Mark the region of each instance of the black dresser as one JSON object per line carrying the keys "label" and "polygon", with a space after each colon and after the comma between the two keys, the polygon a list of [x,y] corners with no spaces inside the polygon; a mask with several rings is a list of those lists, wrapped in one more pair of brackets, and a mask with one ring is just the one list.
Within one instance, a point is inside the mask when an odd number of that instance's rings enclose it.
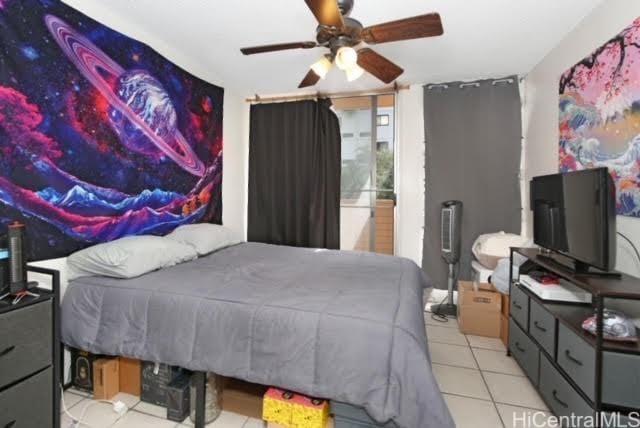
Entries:
{"label": "black dresser", "polygon": [[[536,249],[511,248],[511,261],[509,353],[515,358],[549,407],[556,416],[569,418],[573,415],[596,417],[596,427],[609,426],[627,426],[627,417],[632,413],[635,417],[640,411],[640,343],[623,343],[603,340],[601,315],[605,307],[613,300],[640,300],[640,280],[623,274],[620,279],[589,277],[577,275],[563,266],[569,261],[561,255],[544,254]],[[519,268],[519,274],[525,274],[532,270],[541,268],[554,274],[591,294],[592,305],[548,302],[543,300],[519,283],[519,278],[514,276],[513,261],[514,253],[523,256],[528,260]],[[597,334],[593,335],[582,329],[582,322],[595,313],[599,314]],[[620,415],[619,425],[610,423],[612,415]],[[578,420],[576,426],[582,426]]]}
{"label": "black dresser", "polygon": [[40,297],[25,297],[19,304],[11,305],[12,297],[0,301],[0,428],[60,428],[60,389],[59,385],[61,362],[59,338],[59,279],[58,272],[39,268],[29,268],[30,271],[35,271],[52,277],[53,291],[41,289],[32,290]]}

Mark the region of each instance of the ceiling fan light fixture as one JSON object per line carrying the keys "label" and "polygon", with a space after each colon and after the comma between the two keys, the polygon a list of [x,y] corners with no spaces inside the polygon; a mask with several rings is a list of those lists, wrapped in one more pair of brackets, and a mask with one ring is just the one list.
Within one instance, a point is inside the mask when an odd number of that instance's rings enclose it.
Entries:
{"label": "ceiling fan light fixture", "polygon": [[335,60],[337,67],[345,71],[352,69],[355,66],[357,66],[358,54],[356,50],[351,47],[346,46],[342,47],[337,51]]}
{"label": "ceiling fan light fixture", "polygon": [[322,79],[324,79],[330,70],[332,66],[332,62],[325,56],[324,56],[315,63],[309,67]]}
{"label": "ceiling fan light fixture", "polygon": [[348,82],[352,82],[356,80],[361,77],[364,73],[364,69],[359,66],[356,63],[356,65],[349,69],[344,72],[346,72],[347,80]]}

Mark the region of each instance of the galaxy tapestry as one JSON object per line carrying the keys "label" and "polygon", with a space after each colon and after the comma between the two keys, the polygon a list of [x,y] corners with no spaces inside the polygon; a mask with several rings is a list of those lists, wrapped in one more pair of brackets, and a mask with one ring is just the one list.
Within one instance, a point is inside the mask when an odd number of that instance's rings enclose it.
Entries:
{"label": "galaxy tapestry", "polygon": [[560,84],[560,141],[559,152],[560,170],[564,172],[596,167],[608,167],[615,183],[617,194],[617,214],[627,216],[640,217],[640,17],[634,23],[561,76]]}
{"label": "galaxy tapestry", "polygon": [[29,258],[35,260],[62,257],[84,247],[130,235],[167,233],[183,223],[221,222],[223,89],[202,81],[174,65],[147,46],[99,24],[56,0],[0,0],[0,235],[6,232],[6,225],[16,220],[26,224],[30,243]]}

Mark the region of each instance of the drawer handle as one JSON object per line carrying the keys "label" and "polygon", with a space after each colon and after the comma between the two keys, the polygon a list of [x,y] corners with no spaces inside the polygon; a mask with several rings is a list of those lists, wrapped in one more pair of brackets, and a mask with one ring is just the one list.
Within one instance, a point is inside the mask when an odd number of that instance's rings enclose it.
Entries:
{"label": "drawer handle", "polygon": [[559,404],[565,408],[567,408],[569,407],[568,404],[560,399],[557,394],[557,390],[553,390],[553,397]]}
{"label": "drawer handle", "polygon": [[[12,352],[15,348],[15,346],[10,346],[0,352],[0,357],[3,357]],[[12,422],[15,423],[15,421]]]}
{"label": "drawer handle", "polygon": [[521,346],[518,341],[517,343],[516,341],[515,346],[520,352],[525,353],[526,351],[526,349],[521,347]]}
{"label": "drawer handle", "polygon": [[568,350],[565,350],[565,355],[567,358],[568,359],[574,363],[579,366],[583,366],[583,364],[582,362],[571,355],[570,350],[566,349]]}
{"label": "drawer handle", "polygon": [[4,426],[4,428],[9,428],[13,427],[16,423],[16,420],[12,420],[14,421],[11,421]]}
{"label": "drawer handle", "polygon": [[539,330],[543,332],[547,332],[548,330],[545,328],[539,325],[538,321],[534,321],[534,326]]}
{"label": "drawer handle", "polygon": [[516,309],[521,310],[524,308],[520,305],[519,305],[517,301],[513,301],[513,305]]}

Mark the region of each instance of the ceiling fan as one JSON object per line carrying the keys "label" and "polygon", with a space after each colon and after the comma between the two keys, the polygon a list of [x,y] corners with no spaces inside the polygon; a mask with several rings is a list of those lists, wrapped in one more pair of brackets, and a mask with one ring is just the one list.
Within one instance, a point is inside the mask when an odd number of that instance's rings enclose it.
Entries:
{"label": "ceiling fan", "polygon": [[371,26],[366,28],[358,21],[349,16],[354,6],[354,0],[304,0],[320,24],[316,30],[316,41],[296,42],[244,48],[240,51],[246,55],[296,49],[310,49],[318,47],[327,47],[331,51],[324,55],[315,63],[300,84],[299,88],[312,86],[327,75],[334,63],[339,68],[345,71],[348,81],[354,81],[366,71],[387,84],[397,79],[405,70],[365,45],[370,45],[443,35],[443,28],[439,14],[433,13]]}

